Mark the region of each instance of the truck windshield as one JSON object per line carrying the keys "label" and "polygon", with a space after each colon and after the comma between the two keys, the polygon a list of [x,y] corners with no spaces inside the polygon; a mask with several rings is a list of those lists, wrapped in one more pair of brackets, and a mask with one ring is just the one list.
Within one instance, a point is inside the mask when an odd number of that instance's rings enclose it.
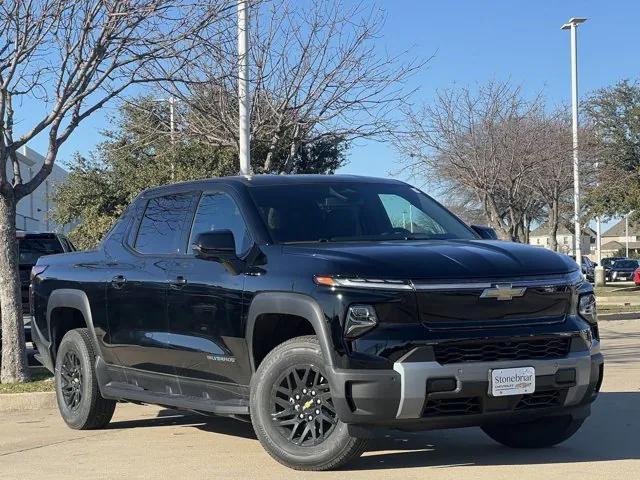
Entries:
{"label": "truck windshield", "polygon": [[328,183],[267,186],[254,186],[249,189],[262,218],[274,241],[278,243],[401,240],[450,239],[473,239],[477,237],[470,228],[432,199],[413,187],[401,184],[336,182]]}

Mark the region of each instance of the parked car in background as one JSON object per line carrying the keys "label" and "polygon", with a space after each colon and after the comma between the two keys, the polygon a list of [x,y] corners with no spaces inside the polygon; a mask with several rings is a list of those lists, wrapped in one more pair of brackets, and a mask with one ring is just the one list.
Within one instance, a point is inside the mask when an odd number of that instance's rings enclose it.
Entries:
{"label": "parked car in background", "polygon": [[640,267],[634,271],[633,280],[636,286],[640,286]]}
{"label": "parked car in background", "polygon": [[583,273],[588,281],[592,283],[595,281],[595,268],[597,265],[597,263],[592,261],[588,256],[582,256],[581,268]]}
{"label": "parked car in background", "polygon": [[627,258],[625,257],[607,257],[609,258],[604,258],[601,262],[603,267],[605,271],[605,277],[607,281],[610,280],[610,269],[614,262],[620,260],[624,260]]}
{"label": "parked car in background", "polygon": [[[19,266],[21,289],[21,295],[25,326],[25,342],[32,342],[30,319],[29,287],[30,283],[31,271],[41,256],[75,251],[76,249],[72,243],[63,235],[50,232],[32,232],[18,231],[17,236],[19,248]],[[1,330],[0,332],[0,349],[2,344]]]}
{"label": "parked car in background", "polygon": [[[595,268],[598,264],[594,262],[588,257],[584,255],[580,258],[582,259],[581,264],[581,269],[582,273],[589,282],[593,283],[595,280]],[[576,259],[574,255],[568,255],[571,259],[575,261]]]}
{"label": "parked car in background", "polygon": [[610,268],[609,273],[609,277],[611,281],[628,281],[633,279],[634,273],[639,266],[638,260],[630,259],[624,259],[615,261]]}
{"label": "parked car in background", "polygon": [[29,232],[19,231],[17,235],[19,247],[19,264],[21,287],[21,292],[23,311],[26,315],[30,309],[29,302],[29,290],[31,270],[41,256],[76,251],[75,247],[64,235],[48,232]]}

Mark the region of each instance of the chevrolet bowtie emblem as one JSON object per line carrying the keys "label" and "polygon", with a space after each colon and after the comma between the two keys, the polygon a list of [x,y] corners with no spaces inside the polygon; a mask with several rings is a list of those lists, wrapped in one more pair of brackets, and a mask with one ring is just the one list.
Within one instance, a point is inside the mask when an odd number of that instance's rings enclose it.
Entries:
{"label": "chevrolet bowtie emblem", "polygon": [[515,297],[519,297],[523,296],[526,290],[526,287],[514,287],[510,284],[505,283],[503,284],[497,284],[493,287],[484,289],[479,298],[493,298],[502,301],[507,300],[511,300]]}

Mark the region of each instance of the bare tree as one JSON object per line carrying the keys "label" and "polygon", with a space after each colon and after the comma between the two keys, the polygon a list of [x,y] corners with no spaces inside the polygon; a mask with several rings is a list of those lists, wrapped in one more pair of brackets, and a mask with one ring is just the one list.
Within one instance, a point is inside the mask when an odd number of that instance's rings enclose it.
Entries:
{"label": "bare tree", "polygon": [[407,133],[397,137],[395,142],[404,159],[404,166],[414,174],[429,177],[449,194],[473,195],[484,216],[503,238],[523,241],[527,236],[530,221],[539,213],[539,203],[532,201],[529,177],[536,168],[537,160],[535,153],[542,132],[539,125],[531,120],[544,108],[540,97],[529,101],[523,99],[520,88],[506,83],[492,82],[474,91],[464,88],[439,92],[431,105],[425,105],[420,111],[406,110]]}
{"label": "bare tree", "polygon": [[539,162],[534,173],[530,179],[531,186],[544,204],[546,212],[546,228],[549,235],[549,248],[554,251],[558,250],[557,239],[557,233],[569,202],[567,196],[573,188],[573,177],[571,125],[564,112],[560,111],[540,119],[544,124],[544,142],[538,150]]}
{"label": "bare tree", "polygon": [[[538,160],[536,167],[529,179],[530,187],[543,206],[545,215],[545,223],[550,239],[548,248],[558,251],[557,234],[560,225],[567,224],[572,231],[573,203],[573,188],[574,184],[572,150],[571,119],[567,108],[560,108],[548,113],[544,112],[532,120],[539,124],[542,134],[535,153]],[[592,126],[585,122],[579,130],[580,142],[580,175],[583,191],[587,191],[592,187],[595,180],[595,162],[597,155]],[[585,217],[586,210],[580,216]],[[582,224],[587,223],[584,217]],[[582,209],[587,209],[585,204]]]}
{"label": "bare tree", "polygon": [[[250,28],[250,74],[252,98],[251,125],[252,151],[265,152],[252,163],[258,172],[292,172],[295,153],[303,142],[314,142],[326,137],[340,138],[346,141],[364,137],[381,137],[398,128],[393,116],[412,92],[404,83],[424,62],[408,58],[405,51],[393,56],[382,54],[376,44],[384,18],[381,12],[365,1],[355,5],[339,0],[317,2],[293,0],[277,0],[252,5]],[[191,133],[215,145],[238,147],[237,108],[237,78],[223,74],[236,71],[235,50],[224,56],[203,54],[184,72],[179,82],[165,82],[161,87],[188,106],[192,116],[188,122]],[[287,151],[282,162],[275,162],[275,151]],[[222,44],[235,47],[232,40]]]}
{"label": "bare tree", "polygon": [[[0,307],[2,314],[2,364],[0,382],[23,381],[28,378],[25,357],[21,300],[19,287],[18,256],[16,234],[16,205],[19,200],[34,191],[50,174],[60,147],[84,120],[133,85],[168,79],[192,60],[201,39],[211,44],[217,20],[233,12],[233,2],[218,0],[73,0],[15,0],[0,3],[0,243],[3,247],[0,257]],[[40,134],[46,136],[48,144],[43,164],[32,178],[23,178],[16,151]],[[46,114],[38,118],[33,110],[21,111],[22,100],[26,97],[40,101]],[[20,122],[20,134],[14,126]]]}

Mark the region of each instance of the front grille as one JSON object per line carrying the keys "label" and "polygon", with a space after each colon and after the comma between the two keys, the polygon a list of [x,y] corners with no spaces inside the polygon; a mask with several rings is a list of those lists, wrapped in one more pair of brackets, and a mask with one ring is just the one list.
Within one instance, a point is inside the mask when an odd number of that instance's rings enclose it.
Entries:
{"label": "front grille", "polygon": [[536,360],[565,358],[569,352],[570,344],[570,338],[555,338],[515,341],[460,343],[446,343],[436,345],[434,349],[436,361],[442,364],[474,362],[489,362],[507,360]]}
{"label": "front grille", "polygon": [[522,397],[516,406],[514,410],[523,410],[556,406],[560,405],[560,390],[552,390],[550,391],[542,391],[524,395]]}
{"label": "front grille", "polygon": [[468,415],[481,413],[481,403],[479,397],[470,397],[466,398],[429,399],[428,399],[423,410],[423,417],[431,417],[457,415]]}

